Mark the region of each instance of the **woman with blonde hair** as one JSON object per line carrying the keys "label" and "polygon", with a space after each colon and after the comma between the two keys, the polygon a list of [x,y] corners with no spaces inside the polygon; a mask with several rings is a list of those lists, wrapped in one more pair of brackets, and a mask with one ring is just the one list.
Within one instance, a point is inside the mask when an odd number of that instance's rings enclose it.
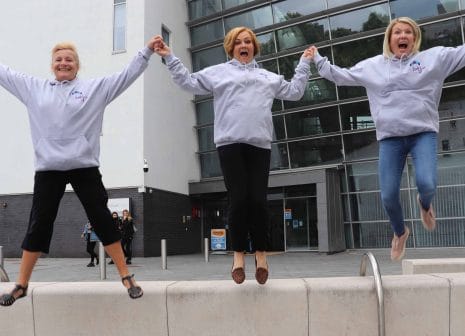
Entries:
{"label": "woman with blonde hair", "polygon": [[247,235],[250,234],[255,255],[256,270],[255,277],[258,283],[264,284],[268,277],[268,265],[266,260],[268,215],[267,202],[267,193],[273,125],[271,111],[273,99],[298,100],[303,96],[310,72],[309,51],[305,50],[296,68],[294,77],[288,82],[281,76],[259,67],[255,59],[260,50],[259,42],[251,29],[244,27],[237,27],[228,32],[224,39],[224,48],[231,61],[209,67],[191,74],[165,43],[160,35],[156,37],[155,52],[163,57],[175,83],[182,88],[195,94],[213,94],[214,114],[214,139],[217,149],[229,199],[228,223],[231,233],[234,256],[231,274],[234,281],[239,284],[245,280],[244,252],[248,247]]}
{"label": "woman with blonde hair", "polygon": [[124,260],[120,234],[113,224],[110,211],[107,206],[108,196],[99,169],[100,138],[105,107],[128,88],[144,71],[153,52],[154,37],[147,44],[121,72],[105,77],[89,80],[82,80],[77,76],[80,66],[78,54],[74,45],[70,43],[58,43],[52,50],[51,69],[56,79],[51,80],[41,79],[17,72],[6,66],[0,64],[0,85],[26,105],[29,117],[35,157],[35,172],[33,197],[28,230],[22,244],[23,251],[18,279],[12,291],[0,297],[0,306],[10,306],[18,299],[26,296],[29,280],[37,260],[42,253],[48,253],[52,236],[54,221],[67,184],[70,183],[83,206],[88,218],[110,257],[114,260],[123,283],[132,299],[141,297],[143,292],[129,273]]}
{"label": "woman with blonde hair", "polygon": [[417,200],[423,225],[426,230],[431,231],[437,226],[432,201],[436,191],[437,171],[437,134],[439,130],[439,120],[438,107],[444,80],[450,75],[465,66],[465,47],[435,47],[419,52],[421,41],[421,30],[415,21],[407,17],[400,17],[391,21],[385,32],[383,47],[383,54],[362,61],[347,70],[330,63],[327,58],[319,55],[315,46],[311,50],[312,58],[321,76],[339,85],[362,86],[366,88],[372,117],[376,128],[376,134],[379,145],[379,177],[382,201],[394,232],[391,244],[391,260],[400,260],[404,256],[406,244],[410,230],[404,223],[403,213],[400,200],[400,183],[407,156],[411,154],[415,169],[415,178],[418,191]]}

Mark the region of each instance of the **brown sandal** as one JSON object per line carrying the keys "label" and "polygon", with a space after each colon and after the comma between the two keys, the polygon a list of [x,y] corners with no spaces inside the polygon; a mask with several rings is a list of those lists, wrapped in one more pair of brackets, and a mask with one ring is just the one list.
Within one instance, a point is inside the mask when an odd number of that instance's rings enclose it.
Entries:
{"label": "brown sandal", "polygon": [[124,281],[128,281],[128,282],[130,286],[128,289],[128,293],[131,298],[134,299],[140,298],[143,295],[143,291],[141,287],[139,286],[135,286],[133,280],[134,274],[123,277],[122,279],[121,279],[124,286]]}
{"label": "brown sandal", "polygon": [[[24,286],[17,284],[16,284],[14,288],[9,294],[5,294],[1,296],[0,301],[0,305],[3,306],[10,306],[18,299],[25,297],[27,294],[28,285]],[[15,296],[19,291],[23,291],[22,292],[19,296],[15,297]]]}

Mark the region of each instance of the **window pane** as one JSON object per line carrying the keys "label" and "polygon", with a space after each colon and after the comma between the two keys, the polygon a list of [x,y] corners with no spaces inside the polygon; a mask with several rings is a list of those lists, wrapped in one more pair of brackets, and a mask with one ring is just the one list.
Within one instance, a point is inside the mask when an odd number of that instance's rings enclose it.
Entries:
{"label": "window pane", "polygon": [[447,13],[453,12],[458,10],[458,0],[414,0],[416,1],[408,0],[391,0],[390,3],[391,8],[392,18],[406,16],[410,17],[415,20]]}
{"label": "window pane", "polygon": [[271,149],[271,153],[270,170],[276,170],[289,169],[288,152],[287,147],[287,143],[283,143],[277,144],[272,143]]}
{"label": "window pane", "polygon": [[278,140],[285,139],[286,135],[285,136],[284,117],[285,116],[281,115],[279,116],[273,116],[273,123],[274,129],[273,140]]}
{"label": "window pane", "polygon": [[444,21],[422,26],[421,27],[422,35],[422,39],[421,50],[427,49],[435,46],[439,46],[454,47],[462,44],[462,40],[460,23],[460,19],[451,19],[453,20]]}
{"label": "window pane", "polygon": [[114,20],[113,43],[113,51],[120,51],[125,50],[125,46],[126,18],[126,3],[122,3],[114,6]]}
{"label": "window pane", "polygon": [[318,21],[308,22],[304,23],[276,31],[277,41],[279,51],[283,50],[312,44],[329,39],[329,26],[328,19],[323,19]]}
{"label": "window pane", "polygon": [[196,104],[196,109],[197,125],[200,125],[209,124],[213,123],[214,119],[213,100],[207,100],[209,101],[204,101]]}
{"label": "window pane", "polygon": [[170,44],[170,32],[167,28],[162,26],[161,33],[163,40],[169,47]]}
{"label": "window pane", "polygon": [[[378,172],[378,162],[366,162],[368,163],[363,163],[347,165],[348,182],[349,186],[349,191],[353,192],[366,191],[376,191],[380,189],[379,185]],[[405,177],[403,180],[404,184],[406,181]]]}
{"label": "window pane", "polygon": [[213,126],[206,126],[208,127],[204,127],[197,130],[198,134],[198,137],[199,151],[205,151],[212,150],[216,148],[214,143],[213,140],[213,136],[214,132],[213,131]]}
{"label": "window pane", "polygon": [[282,2],[274,3],[273,6],[274,22],[276,23],[285,21],[317,12],[322,11],[326,9],[325,0],[313,0],[309,1],[295,0],[287,0]]}
{"label": "window pane", "polygon": [[341,67],[350,67],[363,60],[367,58],[382,54],[382,48],[384,36],[380,34],[380,36],[371,37],[366,39],[358,40],[333,46],[334,56],[334,63]]}
{"label": "window pane", "polygon": [[126,2],[126,0],[114,0],[114,4],[117,4]]}
{"label": "window pane", "polygon": [[325,108],[288,114],[285,116],[286,120],[286,127],[288,134],[288,138],[292,138],[315,135],[335,132],[339,131],[338,111],[337,106],[333,106]]}
{"label": "window pane", "polygon": [[389,15],[389,9],[387,4],[383,4],[374,6],[330,17],[330,23],[332,35],[332,38],[340,37],[371,30],[387,26],[390,20]]}
{"label": "window pane", "polygon": [[189,16],[189,20],[192,20],[215,13],[221,11],[221,0],[194,0],[188,2]]}
{"label": "window pane", "polygon": [[224,35],[223,29],[222,20],[218,20],[216,21],[210,22],[204,25],[196,26],[191,29],[191,42],[192,46],[196,46],[205,43],[221,39],[223,39]]}
{"label": "window pane", "polygon": [[440,119],[455,117],[465,116],[465,86],[459,86],[457,87],[445,88],[443,90],[438,110]]}
{"label": "window pane", "polygon": [[344,145],[346,157],[345,156],[346,161],[350,161],[363,159],[378,158],[378,143],[376,137],[375,130],[370,132],[357,133],[351,134],[347,134],[343,136],[344,141]]}
{"label": "window pane", "polygon": [[331,101],[336,101],[336,88],[334,83],[325,79],[316,79],[318,80],[313,80],[308,83],[306,89],[302,98],[298,101],[284,101],[284,105],[285,109],[321,103]]}
{"label": "window pane", "polygon": [[223,0],[225,10],[226,9],[227,9],[243,4],[255,1],[253,0]]}
{"label": "window pane", "polygon": [[[461,32],[460,19],[454,19],[446,21],[439,22],[423,26],[421,26],[422,34],[422,41],[421,50],[427,49],[436,46],[454,47],[462,44],[462,36]],[[461,69],[448,77],[445,81],[446,82],[456,81],[465,79],[465,69]]]}
{"label": "window pane", "polygon": [[206,67],[222,63],[226,61],[226,55],[223,46],[220,46],[212,48],[192,53],[192,57],[193,69],[194,72],[198,71]]}
{"label": "window pane", "polygon": [[465,149],[465,119],[459,119],[457,120],[452,120],[444,121],[440,122],[439,129],[440,129],[438,137],[438,152],[445,152],[453,150],[461,150]]}
{"label": "window pane", "polygon": [[316,191],[316,185],[317,184],[313,183],[312,184],[308,184],[292,186],[286,186],[285,189],[285,197],[292,197],[313,196],[317,196]]}
{"label": "window pane", "polygon": [[261,8],[253,10],[233,16],[225,18],[225,28],[226,32],[233,28],[241,26],[245,26],[250,28],[255,29],[270,25],[272,24],[271,6],[266,6]]}
{"label": "window pane", "polygon": [[258,63],[261,67],[269,71],[274,73],[278,73],[278,68],[276,59],[271,60]]}
{"label": "window pane", "polygon": [[328,4],[328,8],[332,8],[340,6],[354,2],[359,1],[357,0],[327,0]]}
{"label": "window pane", "polygon": [[266,34],[258,35],[257,38],[260,44],[260,55],[263,56],[277,52],[276,51],[275,43],[274,40],[273,35],[272,33],[268,33]]}
{"label": "window pane", "polygon": [[344,104],[340,105],[342,126],[343,130],[358,130],[363,129],[374,128],[374,123],[372,119],[369,107],[368,101],[359,102],[350,104]]}
{"label": "window pane", "polygon": [[222,176],[222,173],[217,152],[218,151],[214,151],[212,152],[199,154],[200,163],[201,167],[201,172],[202,178],[205,178]]}
{"label": "window pane", "polygon": [[342,161],[342,148],[341,139],[338,135],[334,137],[328,137],[324,138],[307,140],[303,141],[289,142],[289,148],[292,168],[308,167],[308,166],[324,164],[339,163]]}

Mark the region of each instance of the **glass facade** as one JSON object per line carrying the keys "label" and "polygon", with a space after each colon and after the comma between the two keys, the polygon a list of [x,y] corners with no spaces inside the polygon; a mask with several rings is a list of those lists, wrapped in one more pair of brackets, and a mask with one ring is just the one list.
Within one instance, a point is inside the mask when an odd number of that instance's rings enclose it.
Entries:
{"label": "glass facade", "polygon": [[[308,45],[317,44],[320,53],[333,63],[343,67],[350,67],[362,60],[382,53],[384,30],[392,18],[408,16],[420,21],[423,36],[421,49],[437,46],[457,46],[463,44],[465,20],[465,0],[398,0],[374,1],[360,5],[360,1],[338,0],[289,0],[268,2],[239,0],[187,0],[190,16],[189,26],[192,42],[192,59],[194,72],[227,59],[222,46],[224,34],[235,25],[246,25],[255,30],[262,46],[262,52],[256,59],[264,68],[290,78],[302,52]],[[336,165],[344,167],[340,172],[341,189],[346,242],[347,248],[366,248],[389,247],[392,231],[381,203],[377,172],[378,146],[365,89],[361,87],[339,87],[320,77],[314,69],[302,99],[296,102],[275,100],[272,110],[275,135],[272,145],[271,166],[272,173],[317,168]],[[438,229],[432,233],[425,232],[420,222],[417,204],[414,169],[411,160],[407,162],[402,181],[401,196],[406,222],[414,236],[408,241],[409,247],[465,246],[465,70],[461,69],[446,79],[439,107],[440,131],[438,138],[438,191],[433,204],[437,213]],[[213,142],[213,109],[211,97],[196,97],[198,143],[202,178],[221,177],[221,171]],[[309,207],[309,201],[296,201],[299,207]],[[296,237],[294,243],[298,245],[301,238]],[[310,225],[301,230],[308,232]]]}

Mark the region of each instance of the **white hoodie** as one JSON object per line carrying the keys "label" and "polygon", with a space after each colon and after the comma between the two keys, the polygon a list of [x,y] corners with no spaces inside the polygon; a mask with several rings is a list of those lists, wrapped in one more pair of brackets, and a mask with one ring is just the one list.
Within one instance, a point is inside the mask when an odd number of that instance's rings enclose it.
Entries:
{"label": "white hoodie", "polygon": [[142,73],[147,67],[149,58],[154,52],[145,46],[124,70],[120,72],[110,76],[84,81],[77,78],[70,81],[61,81],[41,79],[19,73],[5,66],[0,64],[0,85],[10,92],[26,105],[29,116],[32,140],[35,154],[35,171],[57,170],[62,171],[80,168],[99,167],[100,137],[105,107],[131,85]]}
{"label": "white hoodie", "polygon": [[247,64],[242,64],[234,59],[228,62],[208,67],[191,75],[178,58],[171,54],[165,57],[166,63],[175,83],[184,89],[195,94],[203,95],[212,93],[214,98],[214,141],[217,147],[233,143],[244,143],[263,148],[271,148],[273,129],[271,107],[275,98],[287,100],[299,100],[303,96],[310,72],[309,60],[302,58],[296,68],[294,76],[290,82],[285,80],[284,77],[268,71],[259,67],[255,60]]}
{"label": "white hoodie", "polygon": [[341,86],[362,86],[366,88],[372,117],[375,124],[377,139],[380,140],[391,137],[404,136],[430,131],[439,132],[439,122],[438,107],[444,80],[450,75],[465,66],[465,45],[456,48],[446,47],[436,47],[399,59],[394,57],[390,58],[379,55],[360,62],[351,68],[345,69],[330,64],[326,57],[316,54],[314,60],[321,76]]}

